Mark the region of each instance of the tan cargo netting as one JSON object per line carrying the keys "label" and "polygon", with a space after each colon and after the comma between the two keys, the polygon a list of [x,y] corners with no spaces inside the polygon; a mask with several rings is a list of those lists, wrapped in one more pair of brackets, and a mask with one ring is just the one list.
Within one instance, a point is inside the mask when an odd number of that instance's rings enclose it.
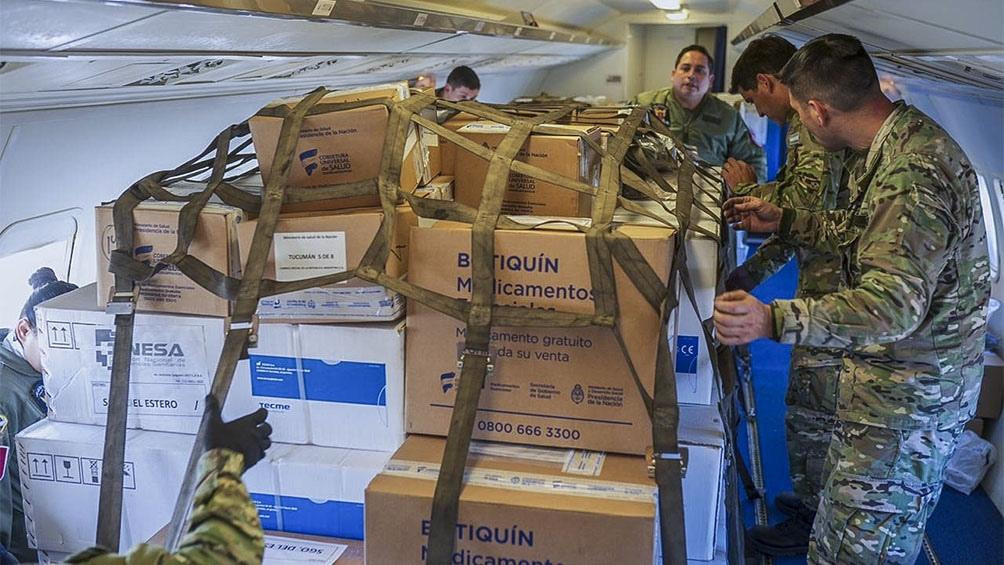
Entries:
{"label": "tan cargo netting", "polygon": [[[684,238],[689,230],[717,240],[717,235],[691,221],[693,210],[717,217],[711,208],[720,205],[716,174],[695,163],[673,140],[658,119],[649,121],[644,108],[590,108],[580,104],[535,104],[502,106],[438,100],[428,93],[417,93],[397,103],[388,99],[343,103],[324,103],[325,89],[316,89],[293,107],[279,106],[263,109],[260,114],[284,119],[271,170],[261,195],[237,187],[234,179],[252,162],[248,123],[227,127],[202,154],[173,170],[154,172],[133,185],[116,200],[114,210],[117,247],[111,254],[111,269],[117,282],[109,311],[117,312],[116,323],[124,341],[138,285],[170,264],[219,297],[233,301],[229,329],[211,392],[223,403],[238,360],[255,339],[252,321],[260,298],[345,281],[355,277],[381,285],[468,325],[458,393],[433,506],[428,563],[449,563],[453,551],[459,494],[480,391],[491,364],[489,336],[492,326],[555,327],[608,326],[616,335],[637,388],[652,419],[664,563],[686,562],[680,476],[682,463],[677,438],[678,407],[668,333],[668,317],[677,304],[675,291],[678,280],[693,303],[694,297],[687,270]],[[587,314],[494,304],[494,230],[530,230],[552,222],[528,226],[500,213],[510,172],[519,173],[592,198],[589,224],[556,221],[585,233],[595,312]],[[384,221],[358,266],[345,272],[284,283],[262,278],[278,216],[284,204],[365,196],[379,195]],[[387,107],[389,118],[379,176],[354,183],[305,188],[285,186],[304,116],[377,105]],[[472,225],[472,294],[470,300],[452,298],[385,274],[397,217],[395,209],[404,200],[420,217],[463,222]],[[409,128],[422,127],[489,163],[479,208],[417,197],[400,189],[399,182]],[[212,198],[259,217],[247,262],[240,279],[215,270],[188,253],[201,210]],[[618,306],[613,274],[615,260],[661,319],[654,394],[649,394],[632,363],[618,325]],[[577,135],[602,158],[598,187],[515,160],[531,133]],[[181,202],[177,250],[151,266],[133,258],[133,209],[145,200]],[[668,284],[658,276],[630,239],[617,231],[613,215],[618,207],[676,231],[675,255]],[[456,111],[509,127],[497,149],[488,149],[422,115],[426,109]],[[168,546],[175,547],[191,498],[201,443],[197,440],[172,523]],[[127,393],[129,354],[114,356],[120,399]],[[596,124],[609,134],[604,144],[562,124]],[[209,174],[198,192],[179,195],[167,187]],[[114,423],[109,409],[109,434]],[[708,181],[694,184],[695,176]]]}

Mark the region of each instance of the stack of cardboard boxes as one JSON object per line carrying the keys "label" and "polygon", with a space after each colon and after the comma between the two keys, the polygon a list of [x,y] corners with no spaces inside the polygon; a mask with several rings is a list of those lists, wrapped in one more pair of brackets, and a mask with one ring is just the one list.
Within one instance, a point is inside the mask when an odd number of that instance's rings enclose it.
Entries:
{"label": "stack of cardboard boxes", "polygon": [[[350,545],[337,563],[358,562],[358,540],[366,538],[366,561],[374,564],[424,562],[432,496],[456,391],[458,353],[464,338],[464,324],[417,303],[407,303],[407,332],[403,298],[381,287],[354,281],[261,299],[257,344],[239,365],[223,412],[226,420],[265,406],[274,429],[272,449],[244,478],[266,530],[307,537],[270,539],[273,552],[312,544]],[[492,339],[493,372],[487,377],[476,421],[467,484],[462,494],[454,562],[642,563],[659,558],[654,487],[643,456],[651,442],[651,426],[629,367],[635,367],[643,387],[652,392],[659,318],[619,267],[615,266],[621,333],[629,348],[626,360],[610,329],[495,327]],[[98,283],[40,305],[37,315],[44,337],[50,417],[17,436],[30,540],[46,555],[59,557],[93,543],[114,331],[112,317],[102,311],[112,284],[107,253],[115,247],[109,206],[97,208]],[[133,352],[125,472],[122,548],[150,539],[169,519],[225,335],[229,303],[200,288],[176,270],[167,269],[141,285]],[[718,397],[699,320],[710,315],[716,278],[717,243],[694,236],[686,239],[699,312],[690,305],[682,288],[670,332],[682,410],[680,436],[688,455],[684,482],[688,557],[706,562],[721,556],[723,433],[714,404]],[[584,235],[578,230],[544,227],[535,230],[501,231],[496,235],[496,303],[587,313],[593,309]],[[374,196],[354,200],[303,203],[280,217],[266,267],[266,278],[289,281],[345,271],[356,267],[384,217]],[[372,178],[377,175],[388,113],[383,105],[308,116],[301,132],[289,183],[298,186],[320,186]],[[463,224],[422,221],[406,205],[400,208],[386,273],[451,297],[471,296],[470,227]],[[407,144],[401,186],[421,196],[478,205],[487,163],[428,132],[413,131]],[[598,184],[600,160],[593,148],[606,134],[587,124],[532,135],[518,159],[583,182]],[[215,204],[204,209],[190,253],[223,273],[239,277],[256,223],[237,210]],[[579,194],[513,173],[503,210],[529,223],[556,216],[583,223],[589,205]],[[135,257],[156,260],[174,251],[178,206],[150,203],[135,210]],[[669,280],[675,230],[621,213],[619,232],[631,238],[662,280]],[[281,119],[259,115],[251,120],[252,135],[266,181]],[[446,125],[486,148],[498,145],[506,127],[461,116]],[[334,93],[324,103],[408,96],[403,84]],[[704,218],[702,223],[717,231],[717,220]]]}

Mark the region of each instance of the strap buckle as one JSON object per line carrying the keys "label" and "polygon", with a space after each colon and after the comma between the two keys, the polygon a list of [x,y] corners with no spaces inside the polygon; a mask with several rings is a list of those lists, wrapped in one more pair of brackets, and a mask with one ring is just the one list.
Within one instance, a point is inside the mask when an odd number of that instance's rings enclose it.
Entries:
{"label": "strap buckle", "polygon": [[689,460],[689,452],[687,448],[682,446],[678,448],[678,452],[655,452],[651,447],[647,449],[646,457],[648,476],[654,479],[656,472],[656,460],[672,460],[679,461],[680,467],[681,479],[686,476]]}
{"label": "strap buckle", "polygon": [[457,369],[462,371],[466,356],[475,356],[484,357],[486,360],[486,373],[491,374],[494,370],[494,364],[490,355],[490,351],[484,350],[480,350],[469,348],[465,348],[459,356],[457,363]]}
{"label": "strap buckle", "polygon": [[236,322],[229,318],[226,319],[225,334],[231,331],[248,330],[247,341],[247,347],[252,348],[258,346],[259,322],[259,317],[256,313],[248,322]]}
{"label": "strap buckle", "polygon": [[116,291],[114,287],[110,289],[108,300],[105,307],[105,313],[111,315],[130,315],[134,313],[139,294],[139,286],[134,284],[132,291]]}

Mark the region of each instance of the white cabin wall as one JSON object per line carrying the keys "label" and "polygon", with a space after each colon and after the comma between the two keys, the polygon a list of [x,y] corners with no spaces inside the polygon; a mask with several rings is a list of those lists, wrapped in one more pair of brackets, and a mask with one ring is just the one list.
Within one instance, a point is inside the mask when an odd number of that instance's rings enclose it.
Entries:
{"label": "white cabin wall", "polygon": [[81,285],[95,280],[95,246],[93,207],[102,201],[114,199],[133,182],[154,171],[173,168],[201,152],[223,128],[246,119],[262,106],[280,96],[294,94],[277,92],[262,94],[39,111],[3,113],[3,136],[9,128],[14,128],[0,161],[0,227],[15,221],[60,209],[82,207],[70,281]]}
{"label": "white cabin wall", "polygon": [[[695,28],[727,25],[727,37],[731,38],[764,8],[755,3],[742,3],[735,12],[695,14],[684,24],[669,24],[659,15],[625,15],[611,20],[596,28],[597,32],[623,42],[623,46],[568,65],[550,69],[544,81],[548,93],[561,96],[604,95],[614,101],[626,100],[643,91],[669,86],[670,73],[679,50],[695,41]],[[727,43],[725,88],[728,89],[732,67],[742,50]],[[621,83],[607,83],[607,76],[621,75]]]}

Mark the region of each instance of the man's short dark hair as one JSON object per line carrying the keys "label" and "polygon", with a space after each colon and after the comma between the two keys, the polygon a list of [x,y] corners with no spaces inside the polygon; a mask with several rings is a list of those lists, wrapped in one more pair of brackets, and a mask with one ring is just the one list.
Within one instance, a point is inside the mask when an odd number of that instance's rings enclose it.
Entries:
{"label": "man's short dark hair", "polygon": [[679,53],[674,64],[674,69],[679,65],[680,61],[685,54],[689,52],[698,52],[704,55],[708,61],[708,67],[709,73],[713,71],[714,65],[713,58],[705,47],[696,44],[692,44],[682,49]]}
{"label": "man's short dark hair", "polygon": [[754,40],[750,43],[737,60],[732,70],[730,93],[736,94],[741,90],[754,90],[756,86],[756,78],[758,74],[777,75],[796,51],[796,47],[785,39],[775,35],[770,35]]}
{"label": "man's short dark hair", "polygon": [[467,66],[458,66],[451,71],[447,78],[446,83],[453,88],[458,88],[465,87],[471,90],[480,90],[481,84],[478,76],[473,69]]}
{"label": "man's short dark hair", "polygon": [[781,71],[779,77],[782,83],[788,86],[793,96],[802,103],[810,99],[821,100],[841,111],[849,111],[859,107],[863,101],[880,92],[876,70],[867,52],[859,40],[853,36],[841,34],[828,34],[812,40],[799,49]]}

